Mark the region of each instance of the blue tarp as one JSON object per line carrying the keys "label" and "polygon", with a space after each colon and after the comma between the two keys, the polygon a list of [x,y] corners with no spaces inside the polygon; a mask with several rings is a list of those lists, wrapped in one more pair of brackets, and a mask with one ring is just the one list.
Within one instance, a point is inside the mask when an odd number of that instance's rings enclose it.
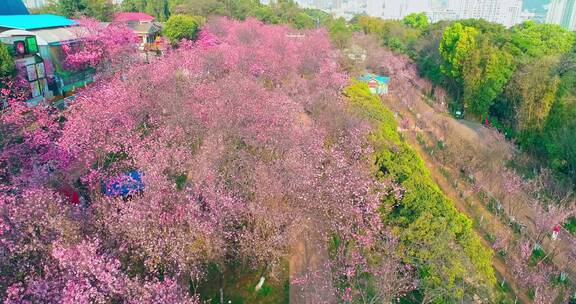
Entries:
{"label": "blue tarp", "polygon": [[28,30],[48,28],[59,27],[64,27],[73,25],[77,24],[73,20],[60,16],[48,14],[43,14],[39,15],[0,15],[0,27],[4,27],[14,29]]}
{"label": "blue tarp", "polygon": [[144,190],[144,184],[142,181],[142,173],[136,170],[133,170],[113,178],[104,183],[103,184],[103,191],[106,196],[110,196],[114,197],[119,196],[124,197],[136,193],[140,192]]}
{"label": "blue tarp", "polygon": [[0,15],[29,15],[29,12],[26,7],[21,0],[0,0]]}

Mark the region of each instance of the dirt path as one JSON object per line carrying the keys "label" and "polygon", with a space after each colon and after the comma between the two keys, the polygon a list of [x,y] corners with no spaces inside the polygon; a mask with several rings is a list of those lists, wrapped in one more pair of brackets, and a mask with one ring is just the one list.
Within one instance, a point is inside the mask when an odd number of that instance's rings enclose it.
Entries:
{"label": "dirt path", "polygon": [[[433,179],[438,185],[446,196],[450,198],[454,203],[456,208],[460,211],[470,216],[472,212],[471,212],[469,204],[462,199],[459,192],[446,177],[439,172],[439,167],[435,166],[434,160],[425,152],[417,141],[413,132],[410,136],[406,137],[411,146],[414,148],[423,159],[426,166],[429,170]],[[499,282],[505,281],[512,290],[512,294],[517,297],[519,303],[531,303],[531,302],[526,295],[525,291],[515,284],[513,276],[506,265],[501,259],[494,257],[492,260],[492,264],[496,272]],[[487,217],[486,220],[490,225],[499,226],[499,229],[508,230],[501,223]],[[491,245],[485,238],[481,237],[481,242],[490,249]],[[485,232],[476,230],[481,236]],[[475,202],[474,203],[479,204],[479,202]]]}
{"label": "dirt path", "polygon": [[327,303],[325,304],[337,303],[337,299],[334,293],[334,289],[332,285],[332,273],[328,263],[329,259],[326,238],[323,233],[322,224],[317,220],[307,219],[302,225],[300,234],[294,238],[291,248],[291,256],[289,261],[290,285],[289,299],[291,304],[316,304]]}
{"label": "dirt path", "polygon": [[[438,113],[435,109],[425,102],[426,96],[414,101],[408,107],[392,94],[385,101],[391,109],[398,112],[413,125],[417,125],[419,120],[426,119],[428,128],[432,133],[441,134],[445,137],[445,141],[454,143],[461,142],[467,144],[473,157],[470,161],[481,165],[481,169],[476,171],[475,177],[483,186],[482,190],[501,201],[508,199],[515,200],[517,205],[522,206],[515,211],[513,215],[517,220],[527,226],[529,233],[533,235],[535,229],[531,219],[534,215],[530,205],[530,198],[525,192],[520,192],[512,197],[501,193],[501,187],[505,183],[501,174],[492,174],[494,170],[499,170],[501,165],[507,162],[506,158],[516,151],[515,147],[507,141],[495,139],[496,131],[483,127],[477,123],[461,120],[457,120],[442,113]],[[572,277],[576,277],[576,265],[567,265],[569,260],[566,256],[570,249],[564,231],[558,240],[552,241],[546,237],[541,245],[548,252],[554,251],[552,258],[555,264],[562,268],[567,266],[567,271]],[[493,218],[496,226],[502,231],[511,230],[485,208],[477,208],[485,218]],[[448,168],[430,156],[427,165],[431,166]],[[440,122],[449,124],[449,132],[438,131]],[[419,146],[418,142],[413,140],[413,147]],[[420,132],[423,137],[427,136],[426,132]],[[449,168],[456,174],[457,169]],[[471,192],[473,189],[460,189]],[[429,139],[432,143],[436,140]]]}

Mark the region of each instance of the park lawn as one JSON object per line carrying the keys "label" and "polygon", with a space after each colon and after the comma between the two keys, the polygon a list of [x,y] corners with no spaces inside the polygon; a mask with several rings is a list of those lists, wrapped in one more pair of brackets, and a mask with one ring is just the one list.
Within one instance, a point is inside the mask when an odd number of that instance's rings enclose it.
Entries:
{"label": "park lawn", "polygon": [[[259,291],[255,293],[255,287],[259,280],[261,272],[248,269],[238,266],[232,267],[224,274],[224,303],[239,304],[259,303],[264,304],[278,304],[289,303],[289,293],[288,264],[283,267],[280,280],[276,281],[267,277],[265,283]],[[209,303],[220,304],[219,284],[220,276],[216,269],[211,267],[207,275],[207,281],[200,288],[201,299],[209,301]]]}

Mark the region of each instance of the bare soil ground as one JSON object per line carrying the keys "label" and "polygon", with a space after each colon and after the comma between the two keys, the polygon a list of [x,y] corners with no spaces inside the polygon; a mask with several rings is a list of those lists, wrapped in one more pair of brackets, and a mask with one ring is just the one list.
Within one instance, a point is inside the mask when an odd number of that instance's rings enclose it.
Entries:
{"label": "bare soil ground", "polygon": [[300,231],[300,235],[295,237],[291,246],[291,256],[289,262],[290,286],[289,299],[292,304],[325,304],[337,303],[337,299],[332,284],[332,273],[329,264],[329,258],[327,244],[327,240],[323,232],[322,224],[319,220],[309,219],[304,221]]}

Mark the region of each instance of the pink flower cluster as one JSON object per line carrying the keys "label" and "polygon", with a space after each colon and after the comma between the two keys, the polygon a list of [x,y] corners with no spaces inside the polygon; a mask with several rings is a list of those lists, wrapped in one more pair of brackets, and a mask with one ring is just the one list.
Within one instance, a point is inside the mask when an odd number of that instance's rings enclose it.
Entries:
{"label": "pink flower cluster", "polygon": [[138,38],[131,29],[122,24],[115,23],[109,24],[105,24],[93,19],[83,17],[77,20],[78,25],[69,29],[75,33],[77,37],[75,41],[62,45],[64,56],[63,67],[70,70],[83,70],[90,67],[95,68],[101,68],[104,66],[107,68],[113,67],[117,68],[134,60],[137,49]]}

